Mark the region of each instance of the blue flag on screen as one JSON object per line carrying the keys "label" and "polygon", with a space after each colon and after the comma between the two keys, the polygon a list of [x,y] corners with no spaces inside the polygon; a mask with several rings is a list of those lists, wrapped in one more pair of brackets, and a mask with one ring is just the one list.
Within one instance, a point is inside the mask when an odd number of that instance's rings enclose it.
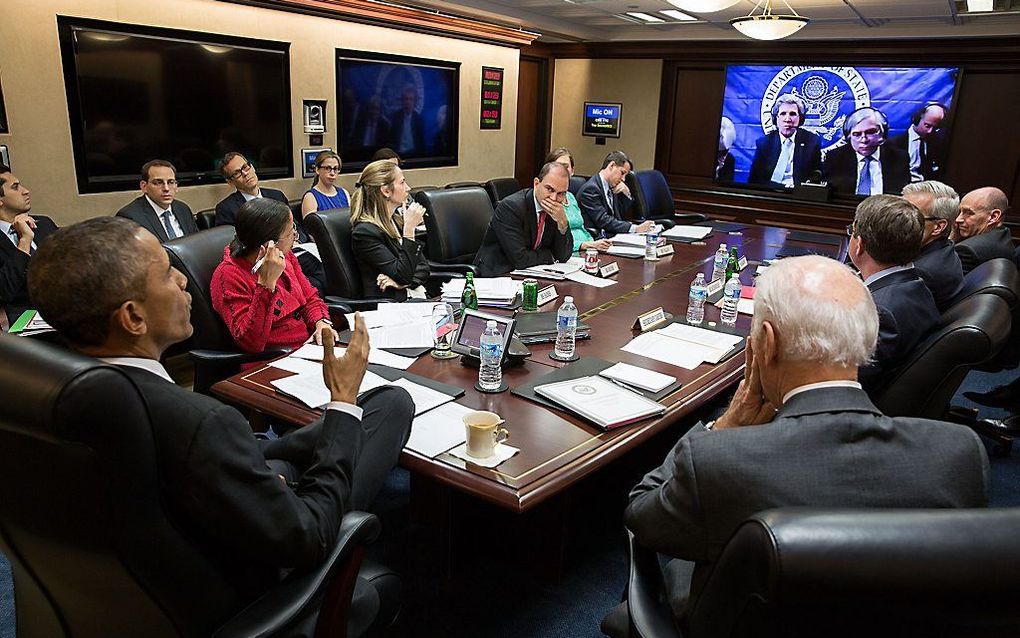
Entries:
{"label": "blue flag on screen", "polygon": [[770,114],[776,98],[787,93],[794,93],[803,99],[807,107],[807,113],[802,127],[820,136],[823,153],[843,143],[842,125],[855,109],[867,106],[876,108],[885,114],[890,124],[889,137],[902,133],[911,125],[911,117],[927,103],[935,102],[951,108],[959,68],[898,68],[798,66],[728,66],[722,116],[731,121],[736,134],[729,151],[735,162],[734,181],[747,181],[757,139],[777,129]]}

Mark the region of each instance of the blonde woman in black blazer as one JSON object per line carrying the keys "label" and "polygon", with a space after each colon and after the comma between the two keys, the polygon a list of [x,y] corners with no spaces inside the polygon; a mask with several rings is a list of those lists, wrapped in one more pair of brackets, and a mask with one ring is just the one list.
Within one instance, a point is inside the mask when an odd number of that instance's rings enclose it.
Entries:
{"label": "blonde woman in black blazer", "polygon": [[[365,295],[391,298],[397,301],[425,297],[424,284],[429,276],[429,265],[422,251],[422,246],[414,238],[415,228],[423,222],[424,208],[416,203],[406,204],[410,190],[399,167],[387,160],[380,160],[367,165],[355,186],[351,204],[352,246],[360,267]],[[402,205],[403,215],[395,214]]]}

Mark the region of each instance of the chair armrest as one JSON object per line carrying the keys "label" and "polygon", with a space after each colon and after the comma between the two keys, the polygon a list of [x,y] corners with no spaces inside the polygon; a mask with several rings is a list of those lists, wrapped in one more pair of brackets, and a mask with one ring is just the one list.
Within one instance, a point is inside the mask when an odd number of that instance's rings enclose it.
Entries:
{"label": "chair armrest", "polygon": [[471,264],[450,264],[429,260],[428,262],[430,269],[430,279],[441,279],[464,278],[467,272],[475,273],[475,267]]}
{"label": "chair armrest", "polygon": [[324,300],[327,306],[342,306],[348,308],[347,312],[375,310],[379,303],[393,303],[393,299],[385,298],[353,299],[336,296],[326,296]]}
{"label": "chair armrest", "polygon": [[[291,572],[284,580],[236,615],[214,633],[213,638],[244,638],[276,636],[293,623],[307,617],[309,613],[319,613],[318,624],[340,630],[325,635],[345,635],[345,625],[336,623],[345,621],[364,548],[378,537],[381,525],[376,515],[363,512],[349,512],[342,519],[336,542],[331,552],[320,565],[308,570]],[[346,591],[346,599],[339,599]]]}
{"label": "chair armrest", "polygon": [[276,358],[291,353],[289,348],[271,348],[260,352],[254,353],[234,351],[199,350],[190,350],[188,354],[198,362],[217,364],[238,364],[262,361]]}
{"label": "chair armrest", "polygon": [[697,213],[675,213],[673,219],[675,223],[687,224],[692,223],[703,222],[708,220],[708,215]]}
{"label": "chair armrest", "polygon": [[663,578],[656,553],[638,544],[633,534],[628,529],[627,533],[630,558],[630,569],[627,588],[627,598],[631,635],[637,638],[681,638],[674,624],[669,606],[665,601]]}

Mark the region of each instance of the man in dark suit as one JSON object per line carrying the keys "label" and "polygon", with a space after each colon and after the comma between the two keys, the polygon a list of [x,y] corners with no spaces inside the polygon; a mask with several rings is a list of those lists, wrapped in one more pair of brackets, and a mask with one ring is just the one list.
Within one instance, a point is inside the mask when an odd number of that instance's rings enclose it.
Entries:
{"label": "man in dark suit", "polygon": [[57,228],[49,217],[29,215],[31,204],[30,192],[11,171],[10,167],[0,164],[0,232],[4,237],[0,239],[0,310],[6,313],[4,319],[10,325],[26,310],[31,308],[27,286],[27,271],[30,259],[36,250]]}
{"label": "man in dark suit", "polygon": [[[215,225],[234,225],[238,210],[245,202],[262,197],[275,200],[289,206],[286,195],[279,190],[259,187],[259,178],[253,165],[239,152],[228,152],[220,163],[222,173],[227,183],[233,186],[236,190],[218,203],[215,208]],[[326,278],[323,265],[316,256],[300,248],[296,248],[295,252],[303,273],[323,298],[326,293]],[[297,244],[307,244],[310,240],[301,223],[297,223]]]}
{"label": "man in dark suit", "polygon": [[390,115],[390,126],[387,138],[389,146],[395,149],[401,157],[410,157],[424,154],[426,150],[425,143],[423,119],[417,110],[418,93],[416,88],[411,84],[404,88],[401,99],[401,108]]}
{"label": "man in dark suit", "polygon": [[[969,428],[925,419],[883,417],[856,381],[858,366],[866,361],[875,343],[879,324],[869,290],[844,265],[822,256],[786,258],[759,277],[751,330],[746,352],[745,376],[724,415],[706,426],[698,424],[682,437],[661,466],[651,471],[632,491],[624,520],[640,544],[671,557],[663,570],[670,603],[682,631],[687,610],[693,606],[727,540],[745,518],[764,509],[788,506],[827,507],[980,507],[987,504],[988,465],[983,445]],[[626,602],[603,620],[604,633],[626,636]]]}
{"label": "man in dark suit", "polygon": [[1014,259],[1014,248],[1009,230],[1002,225],[1003,217],[1009,206],[1007,198],[1003,191],[994,187],[982,187],[968,193],[961,199],[959,213],[953,226],[952,238],[955,242],[955,249],[960,258],[965,275],[983,262],[998,258]]}
{"label": "man in dark suit", "polygon": [[959,196],[951,187],[938,181],[928,180],[907,185],[903,190],[903,197],[919,209],[925,221],[921,252],[914,261],[915,269],[932,294],[939,312],[943,312],[958,298],[963,286],[963,269],[959,258],[949,237],[951,227],[959,211]]}
{"label": "man in dark suit", "polygon": [[632,163],[623,151],[615,151],[608,154],[604,159],[601,170],[590,178],[577,193],[577,201],[583,217],[586,228],[595,229],[597,235],[600,231],[610,236],[622,233],[648,232],[655,222],[649,220],[636,225],[623,220],[633,203],[633,198],[625,182],[625,178],[632,171]]}
{"label": "man in dark suit", "polygon": [[169,161],[156,159],[142,165],[140,187],[143,194],[118,211],[117,216],[128,218],[134,221],[150,232],[163,242],[197,232],[198,228],[191,210],[185,203],[175,200],[178,187],[175,168]]}
{"label": "man in dark suit", "polygon": [[[163,499],[174,524],[180,526],[235,587],[241,600],[252,600],[280,580],[280,568],[308,567],[322,560],[334,544],[343,514],[369,506],[407,439],[414,406],[402,388],[380,388],[357,399],[358,389],[367,367],[368,339],[364,322],[358,316],[349,348],[339,361],[332,356],[332,333],[325,335],[326,353],[322,375],[332,397],[322,419],[276,440],[257,440],[242,414],[208,396],[193,393],[174,384],[159,361],[166,348],[191,336],[190,299],[183,274],[171,267],[166,253],[155,237],[123,219],[102,216],[59,230],[39,251],[29,269],[29,288],[43,315],[77,350],[120,367],[137,385],[152,420]],[[225,618],[239,610],[223,610]]]}
{"label": "man in dark suit", "polygon": [[854,222],[850,227],[849,257],[860,273],[873,296],[879,319],[879,335],[873,361],[859,370],[860,383],[869,394],[881,388],[888,379],[888,375],[904,362],[916,345],[934,329],[940,320],[940,315],[932,295],[912,263],[920,252],[924,229],[924,218],[916,206],[901,197],[889,195],[875,195],[863,200],[856,209]]}
{"label": "man in dark suit", "polygon": [[769,185],[790,188],[811,178],[813,174],[821,172],[821,140],[816,134],[800,128],[804,121],[806,106],[801,98],[793,94],[785,94],[778,97],[772,108],[772,120],[777,129],[758,139],[748,178],[749,183]]}
{"label": "man in dark suit", "polygon": [[907,154],[898,148],[885,144],[889,128],[887,118],[882,112],[869,106],[854,111],[847,119],[843,126],[844,139],[847,143],[829,151],[826,156],[822,170],[831,185],[840,193],[866,196],[885,193],[899,194],[904,186],[910,182],[909,161]]}
{"label": "man in dark suit", "polygon": [[909,158],[909,168],[912,182],[927,180],[937,180],[941,178],[944,147],[944,137],[940,127],[947,114],[944,106],[938,103],[927,103],[912,115],[910,127],[905,132],[890,139],[888,144],[906,152]]}
{"label": "man in dark suit", "polygon": [[557,262],[566,262],[571,255],[573,242],[564,206],[569,182],[569,171],[562,165],[551,161],[543,166],[531,189],[524,189],[501,200],[494,213],[474,261],[478,277],[489,277],[502,275],[513,270]]}

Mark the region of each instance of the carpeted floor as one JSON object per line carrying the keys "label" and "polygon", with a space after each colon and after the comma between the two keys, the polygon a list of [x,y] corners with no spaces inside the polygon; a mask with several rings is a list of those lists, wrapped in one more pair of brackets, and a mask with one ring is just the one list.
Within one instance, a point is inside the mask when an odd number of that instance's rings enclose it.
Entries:
{"label": "carpeted floor", "polygon": [[[565,549],[565,559],[558,577],[550,577],[540,548],[543,529],[529,529],[527,525],[542,525],[543,518],[523,525],[512,516],[482,508],[469,512],[465,529],[453,539],[453,569],[449,578],[442,578],[418,541],[421,530],[411,529],[407,519],[408,472],[398,469],[391,474],[378,507],[384,526],[384,536],[373,550],[377,557],[399,570],[405,581],[404,612],[391,637],[548,638],[599,638],[599,620],[620,598],[627,571],[621,516],[627,493],[644,468],[635,466],[614,468],[587,479],[572,498],[567,525],[570,541]],[[1009,458],[991,458],[991,506],[996,507],[1020,507],[1020,445]],[[1017,371],[995,374],[971,372],[953,403],[980,408],[981,417],[1002,417],[1006,412],[972,404],[961,396],[964,390],[983,391],[1015,379]],[[9,566],[0,555],[0,638],[14,638],[14,615]],[[521,545],[520,538],[537,538],[536,547],[507,551],[506,546]],[[653,453],[661,458],[667,446],[664,440]]]}

